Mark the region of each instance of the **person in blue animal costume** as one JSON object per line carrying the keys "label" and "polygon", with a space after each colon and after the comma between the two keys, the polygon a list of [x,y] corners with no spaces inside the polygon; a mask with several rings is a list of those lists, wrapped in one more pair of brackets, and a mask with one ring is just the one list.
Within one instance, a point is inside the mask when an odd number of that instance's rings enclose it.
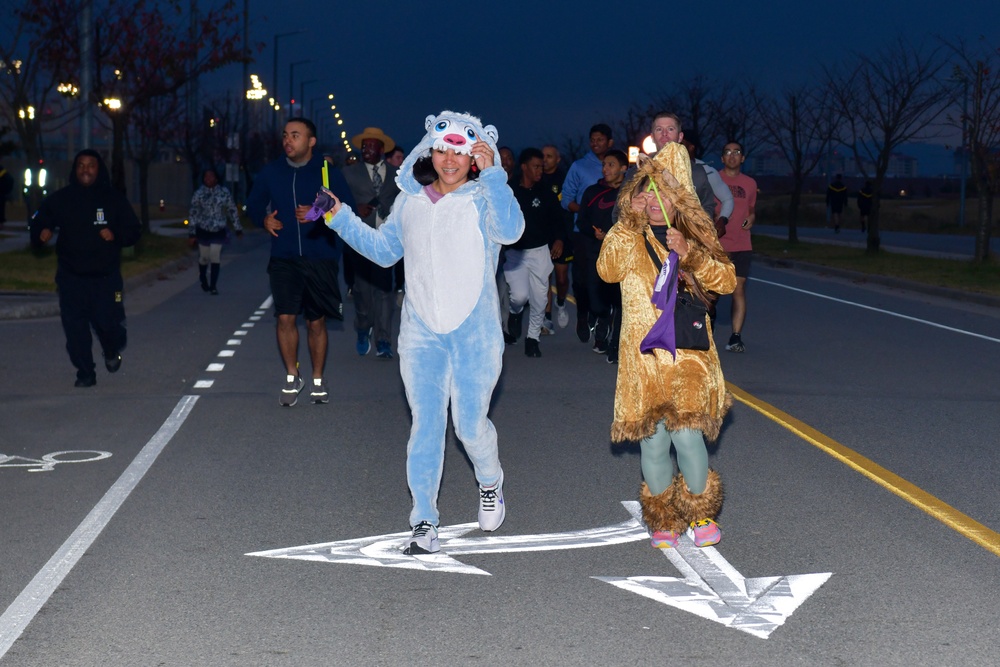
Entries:
{"label": "person in blue animal costume", "polygon": [[358,252],[381,266],[391,266],[405,256],[407,289],[402,308],[398,350],[402,378],[412,414],[412,425],[407,448],[407,480],[414,504],[409,518],[413,533],[404,550],[408,554],[433,553],[439,551],[437,497],[442,475],[449,402],[455,431],[473,465],[479,488],[479,525],[484,532],[498,529],[504,519],[503,472],[499,462],[496,431],[488,416],[489,404],[501,371],[504,346],[495,278],[501,245],[516,243],[524,230],[524,219],[497,156],[497,130],[468,114],[446,111],[426,118],[426,135],[402,163],[396,178],[400,193],[388,218],[377,230],[367,225],[329,191],[321,192],[311,214],[316,217],[326,212],[327,224]]}

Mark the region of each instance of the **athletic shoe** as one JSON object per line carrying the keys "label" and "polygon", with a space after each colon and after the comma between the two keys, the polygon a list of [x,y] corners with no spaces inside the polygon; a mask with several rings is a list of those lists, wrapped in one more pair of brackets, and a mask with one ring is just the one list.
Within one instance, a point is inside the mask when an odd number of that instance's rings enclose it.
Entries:
{"label": "athletic shoe", "polygon": [[438,552],[440,549],[437,528],[428,522],[424,521],[417,524],[413,529],[412,535],[404,549],[404,553],[408,555],[429,554]]}
{"label": "athletic shoe", "polygon": [[75,381],[74,386],[78,388],[88,388],[96,385],[96,375],[90,375],[92,376],[80,377]]}
{"label": "athletic shoe", "polygon": [[662,549],[677,548],[681,534],[676,531],[655,531],[652,533],[651,544],[654,548]]}
{"label": "athletic shoe", "polygon": [[523,310],[519,313],[510,313],[507,322],[507,332],[512,342],[517,342],[522,333],[522,321],[524,312]]}
{"label": "athletic shoe", "polygon": [[356,350],[359,356],[366,356],[371,349],[371,341],[372,327],[365,330],[357,332],[357,337]]}
{"label": "athletic shoe", "polygon": [[312,389],[310,395],[310,400],[315,404],[325,404],[329,402],[328,390],[324,380],[314,378]]}
{"label": "athletic shoe", "polygon": [[304,388],[305,384],[301,377],[296,375],[286,375],[286,382],[279,398],[279,404],[286,407],[290,407],[296,404],[299,392]]}
{"label": "athletic shoe", "polygon": [[585,343],[589,342],[591,334],[591,329],[586,319],[578,319],[576,327],[576,332],[578,337],[581,342]]}
{"label": "athletic shoe", "polygon": [[505,508],[503,494],[504,475],[501,469],[500,478],[493,486],[487,487],[480,485],[479,489],[480,495],[480,503],[478,515],[478,520],[481,530],[488,532],[498,530],[505,518]]}
{"label": "athletic shoe", "polygon": [[538,340],[529,337],[525,339],[525,355],[529,357],[537,358],[542,356]]}
{"label": "athletic shoe", "polygon": [[728,343],[725,348],[727,351],[738,352],[744,352],[745,348],[744,344],[739,333],[733,333],[730,338]]}
{"label": "athletic shoe", "polygon": [[696,546],[701,547],[710,546],[721,542],[721,528],[711,519],[703,519],[703,520],[691,522],[690,526],[694,534],[693,542]]}
{"label": "athletic shoe", "polygon": [[607,362],[610,364],[617,364],[618,362],[619,351],[617,347],[608,346],[607,355]]}
{"label": "athletic shoe", "polygon": [[605,355],[608,353],[608,345],[606,341],[596,340],[591,350],[595,353]]}
{"label": "athletic shoe", "polygon": [[376,354],[377,358],[390,359],[393,357],[390,344],[388,341],[378,341],[376,344]]}
{"label": "athletic shoe", "polygon": [[555,332],[555,328],[553,323],[550,317],[546,316],[543,320],[541,331],[541,335],[553,335]]}
{"label": "athletic shoe", "polygon": [[569,320],[569,315],[565,304],[561,305],[561,306],[556,302],[557,318],[557,322],[560,328],[564,328],[568,326]]}
{"label": "athletic shoe", "polygon": [[112,355],[114,356],[104,358],[105,366],[109,373],[113,373],[117,372],[120,368],[122,363],[122,356],[119,354]]}

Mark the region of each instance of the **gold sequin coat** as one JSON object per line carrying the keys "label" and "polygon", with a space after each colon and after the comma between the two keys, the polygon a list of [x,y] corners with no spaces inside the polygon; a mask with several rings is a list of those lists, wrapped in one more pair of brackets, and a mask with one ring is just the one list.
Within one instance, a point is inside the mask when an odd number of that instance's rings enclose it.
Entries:
{"label": "gold sequin coat", "polygon": [[[632,211],[631,194],[654,177],[661,195],[674,203],[674,218],[672,222],[688,241],[689,250],[678,268],[697,279],[704,290],[722,294],[732,293],[736,286],[735,269],[718,242],[712,222],[701,208],[690,184],[690,161],[687,155],[671,150],[669,155],[660,155],[640,167],[637,174],[622,187],[618,202],[620,217],[604,239],[597,263],[598,273],[605,282],[620,283],[622,298],[622,319],[617,382],[611,438],[613,442],[637,441],[653,434],[659,421],[663,420],[668,430],[688,428],[700,430],[709,441],[717,439],[722,421],[732,402],[732,397],[726,389],[719,359],[709,324],[710,349],[706,351],[678,349],[676,359],[666,350],[658,349],[646,354],[640,353],[640,344],[662,312],[649,300],[658,274],[645,245],[645,236],[663,262],[669,253],[653,235],[644,212]],[[678,179],[671,188],[663,179],[662,172],[665,167]]]}

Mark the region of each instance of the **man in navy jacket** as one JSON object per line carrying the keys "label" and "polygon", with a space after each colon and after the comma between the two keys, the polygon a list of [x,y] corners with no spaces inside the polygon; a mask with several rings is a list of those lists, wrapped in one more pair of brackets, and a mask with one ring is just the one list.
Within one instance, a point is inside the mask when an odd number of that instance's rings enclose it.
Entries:
{"label": "man in navy jacket", "polygon": [[[296,320],[300,312],[306,320],[308,345],[312,366],[311,401],[318,404],[329,402],[328,389],[323,377],[327,348],[326,317],[342,319],[342,305],[338,279],[338,262],[342,253],[337,235],[325,225],[323,219],[308,221],[305,216],[324,184],[324,159],[313,150],[317,142],[315,125],[306,118],[290,118],[281,134],[285,157],[268,163],[257,177],[247,203],[247,211],[254,223],[262,226],[273,237],[268,272],[277,321],[277,342],[286,371],[286,380],[278,401],[284,406],[293,406],[305,385],[298,372],[298,351],[299,335]],[[355,205],[350,190],[340,171],[331,168],[328,172],[329,188],[342,200]]]}

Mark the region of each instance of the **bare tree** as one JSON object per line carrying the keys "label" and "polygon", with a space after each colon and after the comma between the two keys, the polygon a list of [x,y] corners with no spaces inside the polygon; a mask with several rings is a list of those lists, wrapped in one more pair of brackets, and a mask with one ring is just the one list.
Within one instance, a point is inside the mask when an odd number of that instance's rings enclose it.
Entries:
{"label": "bare tree", "polygon": [[[195,16],[185,15],[181,0],[110,0],[95,23],[96,65],[93,98],[89,103],[97,103],[112,125],[113,139],[111,172],[113,182],[120,190],[125,186],[124,159],[126,131],[135,112],[147,114],[154,110],[162,110],[164,123],[177,112],[151,100],[172,95],[201,75],[249,56],[241,44],[236,26],[239,16],[231,0],[207,11],[199,10]],[[65,16],[77,17],[77,3],[73,0],[48,0],[28,5],[24,13],[39,39],[39,53],[46,67],[69,82],[75,80],[81,68],[80,45],[75,32],[64,30]],[[190,30],[199,36],[197,40],[187,39]],[[148,210],[142,210],[143,221],[148,221]],[[145,124],[155,121],[144,117]],[[104,100],[115,100],[113,105]]]}
{"label": "bare tree", "polygon": [[837,126],[829,102],[829,89],[825,87],[811,87],[806,84],[795,87],[787,88],[775,97],[765,95],[754,89],[748,92],[760,126],[771,144],[775,146],[787,164],[792,178],[792,188],[787,217],[789,242],[796,242],[801,198],[806,178],[817,166],[827,151],[837,130]]}
{"label": "bare tree", "polygon": [[979,202],[974,261],[988,261],[990,257],[990,247],[993,199],[1000,185],[1000,90],[1000,50],[990,47],[982,41],[971,47],[961,41],[951,46],[957,61],[954,70],[954,78],[963,84],[963,111],[956,124],[961,126],[963,131],[962,159],[970,159],[972,179],[976,186]]}
{"label": "bare tree", "polygon": [[[6,18],[1,22],[0,33],[0,114],[4,124],[12,128],[17,138],[17,143],[29,165],[41,165],[45,157],[43,141],[46,129],[62,121],[73,109],[52,105],[59,81],[55,72],[48,67],[41,53],[42,41],[33,31],[25,10],[31,6],[30,2],[18,3],[11,0],[4,0],[0,5]],[[26,203],[29,218],[40,202],[41,190],[36,184],[29,191]],[[75,26],[70,17],[52,17],[59,22],[58,30],[69,31]]]}
{"label": "bare tree", "polygon": [[858,55],[843,67],[825,69],[826,79],[834,106],[843,124],[845,145],[852,151],[858,171],[873,184],[874,193],[868,230],[867,245],[868,252],[877,253],[880,247],[879,224],[880,190],[889,169],[891,156],[903,143],[932,135],[930,129],[952,97],[952,90],[938,78],[946,63],[942,47],[929,48],[921,44],[913,45],[899,37],[895,42],[886,45],[874,55]]}

